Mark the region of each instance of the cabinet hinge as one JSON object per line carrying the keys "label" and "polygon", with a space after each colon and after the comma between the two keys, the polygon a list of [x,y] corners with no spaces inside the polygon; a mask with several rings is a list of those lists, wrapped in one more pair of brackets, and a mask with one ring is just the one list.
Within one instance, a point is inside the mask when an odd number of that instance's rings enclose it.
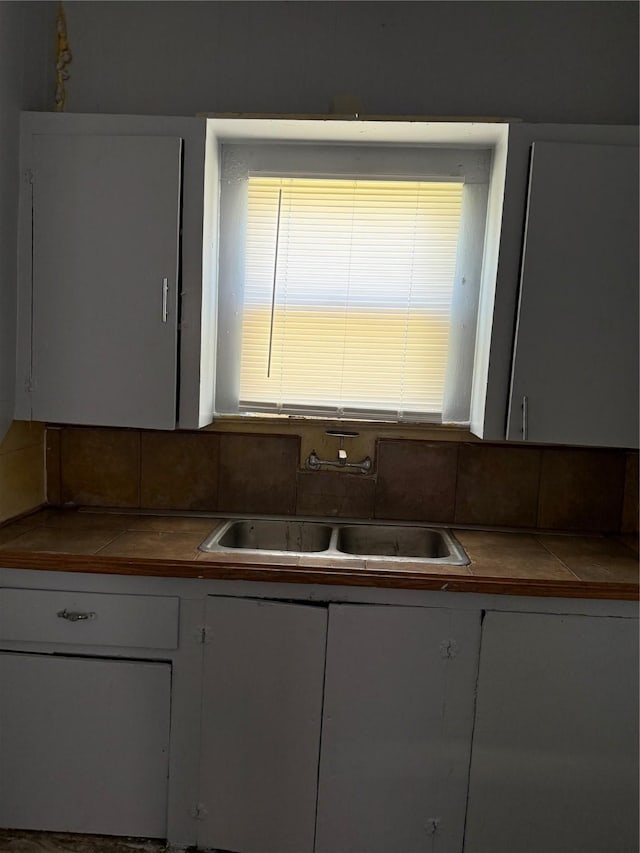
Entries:
{"label": "cabinet hinge", "polygon": [[34,174],[32,170],[28,169],[24,171],[24,176],[26,180],[27,180],[29,184],[33,185],[34,181]]}
{"label": "cabinet hinge", "polygon": [[203,803],[196,803],[190,813],[193,818],[197,820],[204,820],[208,813]]}
{"label": "cabinet hinge", "polygon": [[203,626],[200,630],[200,642],[203,644],[210,642],[211,636],[211,628],[208,626]]}

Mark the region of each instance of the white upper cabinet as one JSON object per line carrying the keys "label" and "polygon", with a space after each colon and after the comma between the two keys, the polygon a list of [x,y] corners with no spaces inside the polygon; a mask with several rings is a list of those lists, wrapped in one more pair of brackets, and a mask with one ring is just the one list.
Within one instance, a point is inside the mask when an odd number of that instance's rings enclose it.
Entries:
{"label": "white upper cabinet", "polygon": [[[217,343],[230,333],[223,322],[218,336],[217,260],[229,252],[229,241],[219,236],[220,152],[229,142],[290,143],[349,146],[355,142],[381,148],[467,147],[488,150],[491,160],[481,258],[477,272],[477,314],[457,331],[476,344],[467,366],[451,364],[451,373],[470,371],[470,430],[481,438],[624,447],[638,446],[638,397],[637,128],[625,127],[472,123],[152,117],[24,113],[22,122],[16,406],[15,418],[93,425],[165,429],[196,429],[213,421]],[[218,360],[229,374],[229,358]],[[464,413],[451,418],[466,424]]]}
{"label": "white upper cabinet", "polygon": [[533,148],[507,435],[507,439],[603,446],[638,447],[638,148],[634,147],[535,142]]}
{"label": "white upper cabinet", "polygon": [[34,136],[33,203],[33,280],[32,415],[35,420],[117,426],[174,428],[176,420],[177,368],[177,299],[179,244],[181,165],[181,139],[168,137],[93,136],[78,135]]}
{"label": "white upper cabinet", "polygon": [[203,251],[204,121],[193,119],[160,119],[133,117],[24,114],[22,138],[22,186],[20,220],[17,417],[45,421],[107,426],[166,429],[196,427],[210,421],[210,372],[203,358]]}
{"label": "white upper cabinet", "polygon": [[[638,203],[638,128],[627,126],[516,124],[510,125],[496,267],[481,298],[477,337],[471,424],[472,433],[489,440],[522,440],[524,396],[528,441],[603,446],[638,447],[638,276],[637,253]],[[485,249],[499,236],[488,233]]]}

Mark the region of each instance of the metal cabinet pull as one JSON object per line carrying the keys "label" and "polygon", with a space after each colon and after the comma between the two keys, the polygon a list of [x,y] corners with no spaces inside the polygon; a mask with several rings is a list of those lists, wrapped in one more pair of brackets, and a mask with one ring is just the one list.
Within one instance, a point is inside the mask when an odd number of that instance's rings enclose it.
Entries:
{"label": "metal cabinet pull", "polygon": [[166,324],[168,317],[168,295],[169,289],[168,278],[164,276],[162,286],[162,322]]}
{"label": "metal cabinet pull", "polygon": [[523,395],[522,406],[522,432],[523,440],[527,441],[528,437],[528,397]]}
{"label": "metal cabinet pull", "polygon": [[86,612],[68,611],[65,609],[58,612],[57,616],[72,622],[91,620],[96,618],[96,612]]}

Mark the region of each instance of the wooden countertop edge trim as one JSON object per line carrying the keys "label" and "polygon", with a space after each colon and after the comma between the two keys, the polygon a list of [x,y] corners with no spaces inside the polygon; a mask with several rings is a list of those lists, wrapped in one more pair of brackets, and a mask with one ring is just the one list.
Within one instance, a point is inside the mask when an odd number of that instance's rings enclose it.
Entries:
{"label": "wooden countertop edge trim", "polygon": [[58,571],[135,576],[213,580],[237,580],[354,586],[510,595],[592,599],[628,600],[635,601],[640,597],[637,584],[621,582],[600,582],[488,577],[448,574],[444,575],[391,571],[370,572],[365,569],[330,569],[245,563],[134,558],[109,557],[97,555],[22,552],[3,550],[0,554],[0,567],[45,571]]}

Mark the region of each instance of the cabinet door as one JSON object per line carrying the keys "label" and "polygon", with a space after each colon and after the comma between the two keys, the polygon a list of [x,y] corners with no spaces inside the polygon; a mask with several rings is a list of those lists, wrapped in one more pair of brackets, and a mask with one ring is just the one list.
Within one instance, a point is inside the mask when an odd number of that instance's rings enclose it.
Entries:
{"label": "cabinet door", "polygon": [[331,605],[330,610],[318,807],[316,853],[424,853],[430,849],[442,853],[461,853],[480,632],[480,613],[388,606]]}
{"label": "cabinet door", "polygon": [[533,150],[507,437],[512,440],[624,447],[638,447],[638,148],[632,147],[534,143]]}
{"label": "cabinet door", "polygon": [[102,136],[44,134],[33,136],[32,419],[45,421],[127,427],[174,428],[176,420],[178,270],[181,169],[181,139],[168,137]]}
{"label": "cabinet door", "polygon": [[0,825],[25,829],[156,837],[166,837],[166,822],[171,666],[166,664],[14,653],[1,653],[0,664]]}
{"label": "cabinet door", "polygon": [[464,853],[605,853],[636,853],[638,846],[638,622],[632,619],[528,614],[487,613],[483,625],[481,657]]}
{"label": "cabinet door", "polygon": [[209,600],[207,617],[212,639],[205,648],[205,670],[201,767],[202,820],[199,832],[199,845],[244,853],[309,853],[313,852],[327,617],[327,608],[276,602],[215,597]]}

